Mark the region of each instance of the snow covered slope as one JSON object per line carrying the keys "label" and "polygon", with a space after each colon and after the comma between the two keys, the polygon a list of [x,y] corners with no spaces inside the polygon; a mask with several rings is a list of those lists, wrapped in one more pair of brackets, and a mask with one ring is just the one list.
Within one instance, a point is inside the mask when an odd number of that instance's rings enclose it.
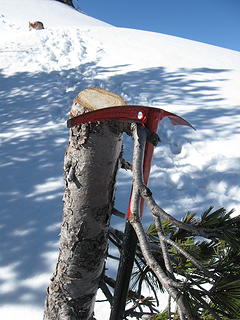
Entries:
{"label": "snow covered slope", "polygon": [[39,0],[41,1],[33,0],[23,0],[19,1],[15,0],[11,1],[7,0],[1,0],[1,11],[2,17],[6,16],[7,22],[7,26],[13,29],[19,30],[20,29],[25,30],[28,26],[28,22],[37,21],[43,21],[45,28],[56,27],[70,27],[103,26],[107,27],[111,25],[91,17],[83,14],[79,12],[73,8],[60,2],[53,0]]}
{"label": "snow covered slope", "polygon": [[[182,127],[173,127],[165,119],[161,124],[159,132],[162,142],[155,150],[150,182],[156,198],[163,208],[179,217],[190,210],[200,213],[211,205],[218,207],[235,208],[238,214],[240,207],[240,160],[239,152],[240,112],[240,53],[225,49],[161,34],[118,28],[84,15],[61,3],[49,0],[0,0],[0,30],[1,34],[0,55],[0,181],[0,318],[6,320],[11,319],[40,320],[42,316],[44,293],[54,266],[57,253],[57,243],[62,210],[61,200],[63,189],[62,171],[64,151],[67,143],[68,133],[65,122],[72,100],[79,91],[87,87],[100,87],[118,93],[129,103],[159,107],[178,114],[193,124],[197,131]],[[125,172],[121,172],[118,179],[117,206],[121,211],[126,209],[131,177]],[[46,29],[41,31],[28,31],[28,21],[41,20]],[[98,319],[107,319],[107,310],[99,303],[96,314]],[[131,148],[130,139],[126,138],[125,149],[127,159]],[[115,219],[114,223],[122,228],[123,222]],[[146,223],[150,222],[150,217],[146,211],[145,217]],[[115,265],[109,262],[109,270],[113,271]]]}

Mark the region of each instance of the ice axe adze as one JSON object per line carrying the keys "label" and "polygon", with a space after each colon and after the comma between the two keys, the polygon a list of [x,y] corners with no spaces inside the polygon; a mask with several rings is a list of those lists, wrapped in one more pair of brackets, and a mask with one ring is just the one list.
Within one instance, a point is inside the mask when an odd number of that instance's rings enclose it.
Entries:
{"label": "ice axe adze", "polygon": [[[193,128],[191,124],[182,118],[174,114],[161,109],[151,107],[132,105],[125,105],[119,106],[105,108],[86,113],[68,120],[67,125],[69,127],[84,123],[102,121],[115,119],[135,122],[140,123],[150,131],[157,134],[158,124],[165,116],[169,118],[173,125],[185,125]],[[112,307],[111,311],[110,320],[122,320],[125,312],[125,306],[134,262],[137,243],[137,238],[134,230],[129,221],[131,214],[130,206],[131,202],[131,194],[130,197],[126,224],[125,226],[124,237],[118,271],[115,287]],[[153,144],[147,142],[145,147],[143,165],[143,176],[145,185],[147,185],[150,171],[153,152],[154,148]],[[141,198],[140,215],[142,215],[143,207],[143,201]]]}

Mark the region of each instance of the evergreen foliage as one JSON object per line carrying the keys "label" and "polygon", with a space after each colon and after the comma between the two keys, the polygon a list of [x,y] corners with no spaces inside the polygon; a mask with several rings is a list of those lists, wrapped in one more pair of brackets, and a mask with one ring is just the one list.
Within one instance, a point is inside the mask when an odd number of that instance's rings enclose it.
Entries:
{"label": "evergreen foliage", "polygon": [[[214,314],[219,316],[221,320],[225,318],[230,320],[239,318],[240,310],[240,278],[239,280],[240,268],[239,262],[240,256],[240,217],[231,218],[233,211],[228,212],[223,208],[213,211],[211,207],[203,213],[201,217],[197,218],[195,214],[189,212],[183,219],[183,222],[194,225],[216,230],[216,236],[206,240],[193,235],[189,232],[178,228],[166,221],[162,221],[162,225],[164,233],[168,238],[176,242],[192,256],[199,260],[212,275],[212,277],[208,277],[200,270],[188,259],[179,253],[177,249],[169,246],[168,249],[175,274],[181,277],[185,284],[184,294],[186,295],[196,316],[202,319],[210,319]],[[151,242],[158,243],[159,241],[155,225],[150,225],[147,231],[148,236]],[[162,259],[158,259],[159,263],[162,263]]]}
{"label": "evergreen foliage", "polygon": [[[165,237],[175,243],[177,247],[171,245],[171,242],[166,244],[174,275],[179,282],[183,283],[182,293],[187,299],[195,318],[194,319],[210,320],[214,319],[229,320],[235,320],[240,319],[240,267],[239,263],[240,259],[240,216],[232,217],[233,211],[228,212],[223,208],[213,211],[212,207],[207,210],[199,217],[195,214],[191,212],[187,213],[182,220],[183,223],[194,226],[194,228],[203,228],[209,232],[209,238],[204,238],[196,235],[195,231],[193,232],[179,228],[169,221],[163,220],[161,222],[163,233]],[[128,303],[131,302],[131,308],[126,311],[126,320],[130,316],[134,316],[138,319],[142,319],[143,314],[149,315],[149,320],[160,320],[171,319],[176,320],[180,319],[177,310],[169,317],[167,309],[160,313],[156,311],[159,304],[158,297],[159,290],[164,292],[164,289],[155,275],[146,264],[139,248],[138,248],[135,261],[135,268],[132,278],[132,283]],[[145,230],[155,258],[164,271],[169,275],[164,262],[157,230],[155,225],[152,224]],[[147,285],[152,292],[153,297],[142,297],[142,290],[143,282]],[[178,248],[182,248],[190,256],[183,255]],[[201,268],[195,265],[193,258],[200,262]],[[149,308],[147,312],[145,307]]]}

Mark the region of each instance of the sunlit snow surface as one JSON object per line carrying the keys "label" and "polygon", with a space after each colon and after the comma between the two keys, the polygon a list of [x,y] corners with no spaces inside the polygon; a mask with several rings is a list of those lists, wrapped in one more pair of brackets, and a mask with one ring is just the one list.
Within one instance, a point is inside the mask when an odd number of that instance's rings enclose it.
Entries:
{"label": "sunlit snow surface", "polygon": [[[0,30],[1,34],[0,53],[0,175],[1,179],[0,190],[0,319],[41,320],[42,316],[45,291],[56,261],[62,210],[63,178],[63,159],[68,137],[68,131],[65,123],[73,99],[79,91],[87,87],[99,87],[118,93],[130,104],[139,104],[157,107],[176,113],[192,123],[196,131],[186,127],[173,127],[166,118],[160,125],[159,134],[162,142],[155,150],[150,180],[150,184],[157,202],[166,210],[179,218],[191,209],[199,214],[210,206],[218,207],[235,208],[238,215],[240,207],[240,171],[239,142],[240,120],[240,53],[200,43],[161,34],[118,28],[84,15],[56,1],[44,0],[0,0]],[[122,211],[126,210],[131,178],[129,173],[123,171],[119,173],[116,200],[116,206]],[[109,310],[107,304],[96,303],[96,319],[108,319]],[[41,20],[46,28],[41,31],[28,31],[28,21]],[[131,157],[131,138],[125,137],[125,156],[129,161]],[[117,265],[110,260],[107,267],[112,275]],[[115,218],[112,223],[122,229],[124,221]],[[147,210],[144,216],[146,225],[152,220]]]}

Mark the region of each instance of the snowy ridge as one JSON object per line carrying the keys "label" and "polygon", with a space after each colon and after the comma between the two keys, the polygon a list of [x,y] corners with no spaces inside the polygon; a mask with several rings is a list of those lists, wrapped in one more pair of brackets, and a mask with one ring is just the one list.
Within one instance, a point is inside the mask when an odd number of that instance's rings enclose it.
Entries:
{"label": "snowy ridge", "polygon": [[28,25],[29,20],[30,22],[38,20],[43,21],[45,28],[57,27],[80,27],[111,26],[111,25],[81,13],[77,11],[71,7],[60,2],[53,0],[41,0],[37,2],[34,0],[27,0],[15,1],[1,0],[1,11],[2,17],[6,17],[7,20],[10,27],[16,29],[25,29]]}
{"label": "snowy ridge", "polygon": [[[162,122],[159,131],[162,142],[155,150],[150,180],[150,185],[157,200],[163,208],[179,217],[191,209],[199,214],[209,206],[235,208],[238,214],[240,207],[240,165],[238,148],[240,127],[240,100],[239,95],[240,53],[188,40],[160,34],[114,27],[80,13],[58,2],[49,0],[21,0],[22,8],[19,0],[0,0],[0,29],[1,33],[0,56],[0,172],[1,179],[0,192],[0,318],[6,320],[15,318],[29,320],[40,320],[42,316],[44,293],[55,265],[58,237],[62,211],[63,180],[62,176],[63,158],[68,136],[66,122],[72,101],[78,92],[87,87],[100,87],[121,95],[128,103],[159,107],[180,115],[193,124],[197,131],[184,127],[173,127],[167,119]],[[116,205],[122,211],[126,210],[131,178],[124,170],[118,177]],[[42,20],[45,26],[43,31],[28,31],[28,20]],[[108,307],[99,303],[96,308],[96,319],[107,319]],[[131,139],[126,137],[125,144],[126,158],[130,160]],[[118,219],[113,219],[114,225],[123,228],[123,222]],[[115,264],[110,260],[108,264],[109,272],[114,272]],[[144,216],[146,224],[151,222],[147,211]]]}

